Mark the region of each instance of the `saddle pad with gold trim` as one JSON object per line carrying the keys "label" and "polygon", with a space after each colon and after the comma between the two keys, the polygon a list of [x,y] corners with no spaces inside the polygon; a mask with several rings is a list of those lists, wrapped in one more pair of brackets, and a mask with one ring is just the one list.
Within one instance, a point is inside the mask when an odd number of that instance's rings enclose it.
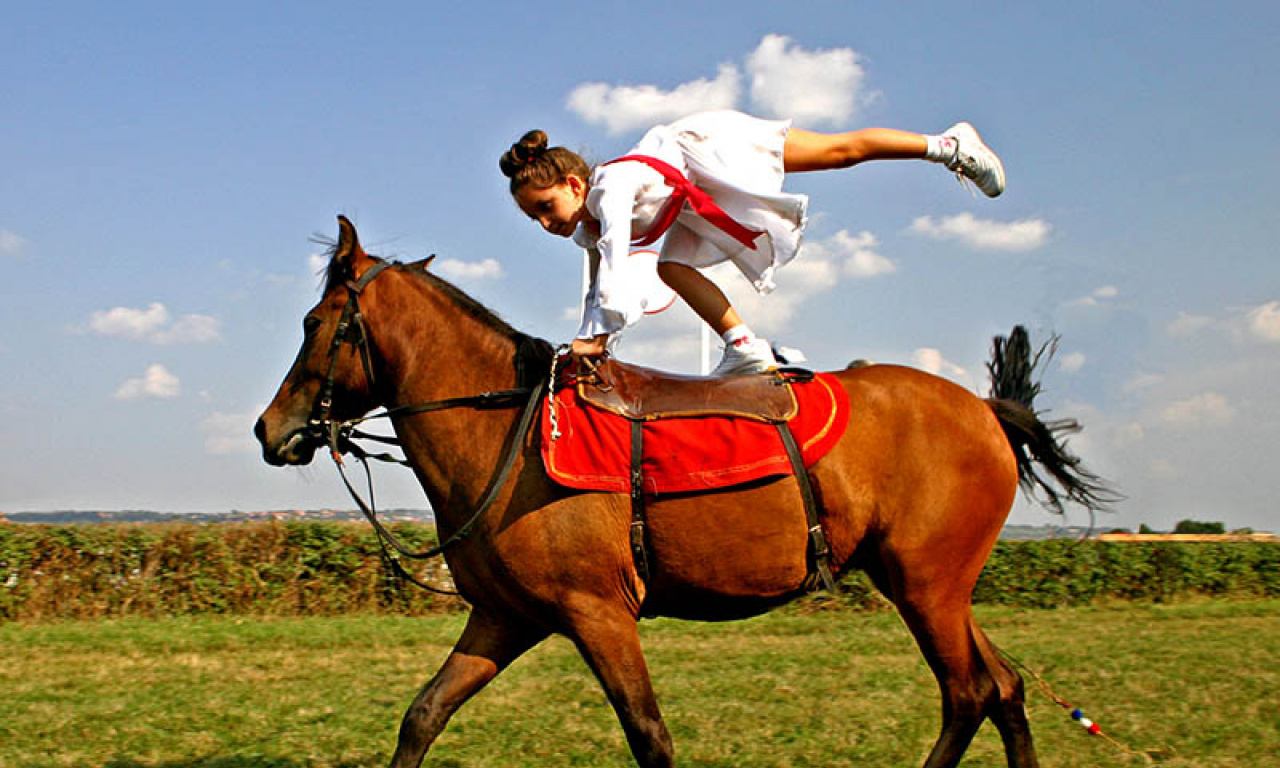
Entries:
{"label": "saddle pad with gold trim", "polygon": [[[755,419],[718,416],[697,416],[643,421],[642,471],[644,491],[653,494],[688,493],[728,487],[768,477],[792,474],[791,466],[776,425]],[[583,404],[576,387],[567,387],[555,393],[555,420],[560,436],[552,439],[552,421],[545,407],[542,416],[542,457],[552,480],[577,489],[630,493],[631,420],[617,414]],[[812,380],[791,382],[798,408],[788,423],[802,451],[805,467],[812,466],[836,444],[849,423],[848,395],[833,375],[817,373]]]}

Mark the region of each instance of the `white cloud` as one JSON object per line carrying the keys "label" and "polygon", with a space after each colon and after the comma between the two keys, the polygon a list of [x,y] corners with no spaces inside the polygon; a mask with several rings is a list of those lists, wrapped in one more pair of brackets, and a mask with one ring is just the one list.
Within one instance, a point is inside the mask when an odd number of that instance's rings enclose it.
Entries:
{"label": "white cloud", "polygon": [[1094,290],[1091,294],[1074,299],[1064,304],[1067,306],[1086,306],[1090,307],[1102,305],[1104,302],[1119,296],[1119,290],[1115,286],[1109,285],[1104,285]]}
{"label": "white cloud", "polygon": [[119,337],[162,345],[208,343],[220,339],[219,320],[209,315],[190,314],[173,321],[168,309],[161,302],[153,302],[145,309],[118,307],[108,310],[94,312],[90,318],[90,329],[100,335]]}
{"label": "white cloud", "polygon": [[925,347],[916,349],[912,354],[912,361],[914,366],[932,374],[958,378],[964,378],[967,374],[966,369],[945,359],[939,349]]}
{"label": "white cloud", "polygon": [[746,70],[751,79],[750,93],[753,106],[757,112],[767,116],[793,119],[801,126],[824,122],[845,125],[852,120],[865,74],[854,49],[844,48],[810,51],[793,44],[789,37],[771,34],[765,36],[757,48],[747,57]]}
{"label": "white cloud", "polygon": [[638,129],[644,129],[700,111],[733,108],[738,101],[741,77],[737,68],[729,64],[721,64],[714,80],[700,79],[685,83],[667,91],[652,85],[623,85],[615,86],[604,83],[586,83],[573,89],[566,100],[566,107],[590,124],[603,125],[609,134],[615,135]]}
{"label": "white cloud", "polygon": [[894,262],[880,254],[878,250],[879,242],[873,234],[865,230],[855,235],[851,235],[845,230],[841,230],[824,243],[837,257],[843,259],[843,274],[857,278],[868,278],[897,271]]}
{"label": "white cloud", "polygon": [[1029,251],[1043,246],[1047,241],[1051,226],[1043,220],[1037,218],[1006,222],[978,219],[968,213],[936,219],[930,216],[923,216],[914,220],[910,228],[913,232],[939,240],[956,240],[972,248],[980,250],[1017,251]]}
{"label": "white cloud", "polygon": [[498,261],[492,257],[478,262],[467,262],[454,259],[445,259],[433,262],[433,266],[436,271],[448,278],[456,280],[468,280],[497,279],[503,277],[503,271]]}
{"label": "white cloud", "polygon": [[1142,372],[1137,372],[1122,384],[1122,391],[1129,393],[1138,392],[1151,389],[1165,382],[1165,376],[1161,374]]}
{"label": "white cloud", "polygon": [[26,241],[18,235],[7,230],[0,230],[0,255],[17,256],[22,252],[26,245]]}
{"label": "white cloud", "polygon": [[160,364],[151,364],[141,378],[129,379],[122,383],[115,393],[115,398],[122,400],[133,400],[143,398],[171,399],[178,396],[180,389],[179,379]]}
{"label": "white cloud", "polygon": [[101,335],[123,337],[133,339],[143,339],[158,330],[170,321],[170,314],[164,305],[154,301],[146,310],[123,307],[117,307],[110,310],[94,312],[90,319],[90,328]]}
{"label": "white cloud", "polygon": [[1086,357],[1083,353],[1077,352],[1073,352],[1064,355],[1059,358],[1059,366],[1060,370],[1070,373],[1079,371],[1084,365],[1086,361]]}
{"label": "white cloud", "polygon": [[1267,342],[1280,342],[1280,301],[1273,301],[1250,310],[1247,314],[1248,328],[1255,338]]}
{"label": "white cloud", "polygon": [[1124,448],[1129,447],[1143,440],[1145,436],[1145,429],[1141,423],[1136,421],[1131,421],[1120,425],[1115,428],[1112,435],[1112,442],[1118,448]]}
{"label": "white cloud", "polygon": [[1212,391],[1208,391],[1187,399],[1175,402],[1163,409],[1160,413],[1161,420],[1174,426],[1202,427],[1220,426],[1232,422],[1237,412],[1226,398]]}
{"label": "white cloud", "polygon": [[258,449],[258,445],[252,434],[252,429],[256,416],[248,413],[235,413],[213,412],[200,423],[200,430],[204,437],[205,452],[210,455],[226,455],[244,453],[255,453]]}
{"label": "white cloud", "polygon": [[765,335],[787,331],[794,314],[815,295],[833,289],[844,277],[863,278],[895,271],[895,265],[875,251],[878,243],[874,235],[865,231],[855,234],[842,230],[826,240],[806,242],[797,258],[777,273],[778,290],[765,296],[756,292],[731,263],[720,264],[704,272],[718,284],[753,329]]}
{"label": "white cloud", "polygon": [[319,253],[313,253],[308,255],[307,260],[307,267],[309,273],[317,276],[327,269],[330,259],[328,255]]}
{"label": "white cloud", "polygon": [[161,329],[150,335],[149,340],[153,343],[162,345],[177,344],[197,344],[215,341],[220,338],[219,320],[211,316],[196,314],[189,314],[180,318],[170,326]]}
{"label": "white cloud", "polygon": [[1188,336],[1211,325],[1213,321],[1211,317],[1190,314],[1185,312],[1179,312],[1177,318],[1170,323],[1166,330],[1169,335],[1176,336]]}
{"label": "white cloud", "polygon": [[784,282],[788,290],[797,289],[808,292],[815,292],[833,287],[839,280],[842,272],[834,254],[817,243],[807,244],[802,252],[778,274],[778,279]]}
{"label": "white cloud", "polygon": [[[699,323],[686,323],[684,327],[663,337],[656,337],[648,333],[642,338],[625,338],[619,343],[617,351],[626,360],[642,361],[644,365],[664,370],[698,372],[701,350],[700,332],[703,326]],[[722,353],[722,341],[712,333],[711,348],[711,364],[715,365]]]}
{"label": "white cloud", "polygon": [[[839,274],[855,278],[869,278],[896,271],[895,263],[878,252],[878,240],[871,232],[863,231],[853,235],[846,230],[842,230],[826,240],[806,242],[802,248],[802,257],[787,267],[788,272],[803,263],[830,263],[832,271],[838,270]],[[837,275],[832,275],[827,282],[834,283]]]}

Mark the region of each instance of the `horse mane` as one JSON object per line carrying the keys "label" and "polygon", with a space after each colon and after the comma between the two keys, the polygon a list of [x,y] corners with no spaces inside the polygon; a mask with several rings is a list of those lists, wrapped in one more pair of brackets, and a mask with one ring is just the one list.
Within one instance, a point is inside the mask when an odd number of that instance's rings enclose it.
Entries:
{"label": "horse mane", "polygon": [[555,355],[554,345],[543,339],[529,336],[511,326],[492,310],[450,282],[427,270],[431,257],[423,261],[402,265],[402,269],[417,277],[426,281],[458,307],[468,316],[514,342],[516,349],[513,361],[517,376],[517,387],[531,387],[545,377]]}
{"label": "horse mane", "polygon": [[[516,345],[515,364],[519,386],[531,386],[548,370],[554,354],[554,346],[549,342],[520,332],[504,320],[495,312],[447,280],[429,271],[428,264],[434,256],[417,262],[405,263],[394,262],[395,268],[426,282],[436,291],[442,294],[467,316],[477,321],[503,338],[511,340]],[[323,273],[325,293],[354,279],[350,265],[336,260],[338,243],[327,238],[316,237],[313,241],[326,246],[327,263]]]}

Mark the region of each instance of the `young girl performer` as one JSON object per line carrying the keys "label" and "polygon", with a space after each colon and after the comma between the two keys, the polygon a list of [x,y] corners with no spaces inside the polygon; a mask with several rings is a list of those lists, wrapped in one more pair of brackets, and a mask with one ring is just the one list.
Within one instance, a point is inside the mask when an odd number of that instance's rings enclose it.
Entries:
{"label": "young girl performer", "polygon": [[938,136],[878,128],[829,135],[791,128],[790,121],[761,120],[735,111],[700,113],[650,130],[626,156],[591,169],[579,155],[563,147],[549,147],[546,134],[538,130],[528,132],[500,158],[500,169],[510,180],[510,191],[521,210],[551,234],[571,239],[586,250],[592,280],[583,301],[582,322],[570,349],[575,357],[603,355],[610,337],[643,316],[643,298],[636,289],[639,282],[627,274],[630,246],[647,245],[664,236],[657,268],[659,277],[725,340],[724,356],[712,375],[765,372],[777,366],[768,341],[752,334],[719,288],[698,270],[731,260],[762,294],[774,289],[773,272],[796,257],[806,219],[807,197],[782,192],[784,173],[846,168],[869,160],[923,159],[938,163],[978,186],[989,198],[1000,195],[1006,183],[1002,163],[967,122],[960,122]]}

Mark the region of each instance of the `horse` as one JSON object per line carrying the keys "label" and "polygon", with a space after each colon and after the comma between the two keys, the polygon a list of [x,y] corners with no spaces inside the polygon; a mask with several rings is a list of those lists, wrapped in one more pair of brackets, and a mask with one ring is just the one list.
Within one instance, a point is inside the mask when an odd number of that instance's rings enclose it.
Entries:
{"label": "horse", "polygon": [[[808,529],[795,475],[717,491],[656,498],[647,507],[649,563],[642,576],[628,541],[633,511],[627,494],[572,490],[551,482],[541,460],[538,433],[527,430],[530,412],[554,355],[550,344],[523,335],[471,297],[430,271],[429,260],[399,265],[366,254],[350,221],[339,215],[339,237],[331,248],[322,298],[305,316],[302,347],[275,396],[253,429],[271,465],[306,465],[340,425],[384,406],[406,457],[434,512],[445,561],[470,610],[464,630],[437,673],[420,690],[402,718],[391,768],[416,768],[455,711],[508,665],[554,632],[570,638],[601,684],[638,765],[648,768],[674,766],[673,744],[656,702],[638,633],[639,618],[653,616],[717,621],[757,615],[809,591]],[[860,568],[897,609],[935,676],[942,700],[941,729],[924,768],[955,767],[984,719],[994,721],[1012,768],[1038,765],[1025,708],[1023,678],[976,624],[971,607],[972,591],[1020,486],[1060,509],[1063,500],[1101,508],[1107,486],[1067,451],[1061,435],[1078,427],[1073,421],[1043,422],[1032,408],[1031,355],[1024,331],[997,339],[991,363],[994,392],[986,400],[943,378],[897,365],[864,365],[833,372],[849,399],[853,422],[831,451],[807,469],[835,576]]]}

